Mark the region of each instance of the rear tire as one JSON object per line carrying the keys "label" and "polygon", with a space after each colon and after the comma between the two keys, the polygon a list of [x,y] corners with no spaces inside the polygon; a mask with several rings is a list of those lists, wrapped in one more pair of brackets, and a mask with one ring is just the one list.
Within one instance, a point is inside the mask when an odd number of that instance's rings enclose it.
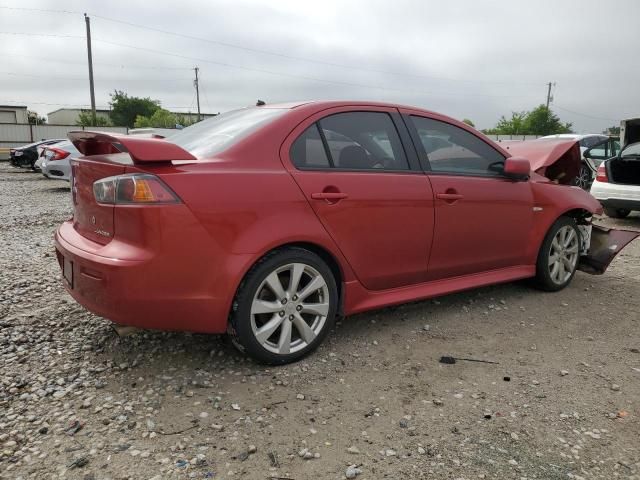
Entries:
{"label": "rear tire", "polygon": [[288,247],[270,253],[257,262],[247,274],[238,289],[231,312],[228,331],[234,346],[260,363],[279,365],[296,361],[316,349],[334,325],[338,302],[338,291],[335,279],[329,267],[318,255],[300,247]]}
{"label": "rear tire", "polygon": [[581,236],[574,219],[569,217],[561,217],[552,225],[545,238],[539,252],[536,267],[536,275],[534,283],[537,288],[546,291],[558,291],[566,287],[571,281],[576,273],[580,252]]}
{"label": "rear tire", "polygon": [[620,209],[604,207],[604,211],[605,213],[608,217],[620,219],[625,218],[631,213],[631,211],[626,209]]}

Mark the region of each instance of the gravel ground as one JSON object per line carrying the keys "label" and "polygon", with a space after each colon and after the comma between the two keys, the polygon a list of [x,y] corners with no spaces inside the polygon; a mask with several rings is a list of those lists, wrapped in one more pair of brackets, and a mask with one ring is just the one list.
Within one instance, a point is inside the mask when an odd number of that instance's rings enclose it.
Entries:
{"label": "gravel ground", "polygon": [[[146,332],[119,338],[106,321],[86,312],[64,292],[52,244],[53,229],[71,213],[68,184],[0,164],[0,358],[0,479],[54,478],[85,479],[243,478],[250,479],[423,479],[603,479],[640,477],[640,240],[633,243],[615,261],[606,275],[597,277],[579,273],[566,291],[546,295],[518,282],[349,317],[338,325],[322,347],[305,361],[279,368],[264,368],[245,359],[220,337],[179,333]],[[441,354],[486,359],[500,364],[459,362],[454,365],[438,364]],[[640,230],[640,215],[616,223]]]}

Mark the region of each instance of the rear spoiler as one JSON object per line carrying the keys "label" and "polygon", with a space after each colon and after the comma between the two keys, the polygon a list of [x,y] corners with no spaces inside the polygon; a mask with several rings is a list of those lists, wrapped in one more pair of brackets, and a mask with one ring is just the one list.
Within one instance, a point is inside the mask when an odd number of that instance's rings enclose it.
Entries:
{"label": "rear spoiler", "polygon": [[157,138],[145,138],[104,132],[84,131],[72,131],[68,133],[68,137],[77,149],[85,156],[101,155],[119,153],[128,153],[134,163],[145,163],[168,162],[175,160],[198,160],[193,155],[176,144]]}

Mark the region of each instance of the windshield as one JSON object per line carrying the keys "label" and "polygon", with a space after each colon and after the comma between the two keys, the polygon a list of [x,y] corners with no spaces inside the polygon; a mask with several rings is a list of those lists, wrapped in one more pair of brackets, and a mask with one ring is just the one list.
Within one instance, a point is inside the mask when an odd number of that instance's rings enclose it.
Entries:
{"label": "windshield", "polygon": [[276,118],[284,114],[287,109],[251,108],[231,111],[221,114],[188,127],[172,135],[168,140],[183,148],[198,158],[203,158],[215,155],[231,146]]}
{"label": "windshield", "polygon": [[621,156],[622,158],[627,157],[631,157],[640,156],[640,143],[635,143],[630,145],[629,145],[621,152]]}

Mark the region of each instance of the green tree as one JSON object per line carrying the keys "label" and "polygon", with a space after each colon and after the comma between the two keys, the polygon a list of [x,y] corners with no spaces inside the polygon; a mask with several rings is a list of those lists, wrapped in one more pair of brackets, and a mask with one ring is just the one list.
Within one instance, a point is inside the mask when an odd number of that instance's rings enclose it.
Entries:
{"label": "green tree", "polygon": [[475,124],[470,119],[466,118],[462,120],[462,122],[470,126],[475,128]]}
{"label": "green tree", "polygon": [[92,112],[88,110],[82,110],[80,113],[76,122],[76,125],[81,126],[95,126],[100,127],[107,126],[111,126],[112,124],[109,118],[106,118],[102,116],[96,116],[96,121],[94,125],[92,117]]}
{"label": "green tree", "polygon": [[112,123],[117,126],[126,126],[130,128],[134,127],[135,122],[138,116],[151,117],[160,107],[160,102],[157,100],[152,100],[148,97],[143,98],[130,96],[124,92],[116,90],[111,95],[111,100],[110,104],[112,109],[110,115]]}
{"label": "green tree", "polygon": [[620,126],[613,126],[608,128],[603,131],[603,134],[614,135],[620,135]]}
{"label": "green tree", "polygon": [[554,114],[551,110],[544,105],[541,104],[527,114],[525,121],[527,134],[544,136],[545,135],[571,133],[572,131],[572,123],[562,123],[558,116]]}
{"label": "green tree", "polygon": [[503,116],[500,118],[496,126],[492,129],[485,130],[484,133],[501,135],[519,135],[526,134],[525,122],[527,114],[526,112],[512,112],[510,120]]}
{"label": "green tree", "polygon": [[29,124],[45,124],[46,122],[46,118],[42,116],[40,116],[37,112],[28,110],[27,112],[27,116]]}
{"label": "green tree", "polygon": [[508,120],[505,116],[502,116],[494,128],[483,131],[488,134],[509,135],[537,135],[541,136],[555,134],[568,133],[572,132],[572,123],[562,123],[558,116],[544,105],[540,105],[531,111],[513,112]]}
{"label": "green tree", "polygon": [[177,121],[176,115],[162,108],[158,108],[150,117],[146,116],[138,115],[134,123],[134,128],[145,128],[149,127],[164,128],[175,128]]}

